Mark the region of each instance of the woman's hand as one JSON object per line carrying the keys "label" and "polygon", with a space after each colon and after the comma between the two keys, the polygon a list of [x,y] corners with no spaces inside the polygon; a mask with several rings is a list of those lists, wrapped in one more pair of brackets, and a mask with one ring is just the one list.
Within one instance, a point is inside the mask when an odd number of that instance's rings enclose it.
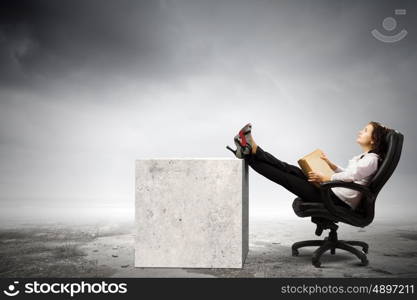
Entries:
{"label": "woman's hand", "polygon": [[311,171],[309,172],[308,173],[308,181],[311,182],[318,182],[318,183],[322,182],[331,181],[331,178],[318,171],[316,172]]}
{"label": "woman's hand", "polygon": [[323,152],[321,156],[319,157],[324,160],[329,164],[330,164],[330,162],[326,154]]}
{"label": "woman's hand", "polygon": [[327,163],[330,168],[334,171],[337,169],[337,166],[328,159],[327,155],[323,152],[322,153],[320,157],[322,159]]}

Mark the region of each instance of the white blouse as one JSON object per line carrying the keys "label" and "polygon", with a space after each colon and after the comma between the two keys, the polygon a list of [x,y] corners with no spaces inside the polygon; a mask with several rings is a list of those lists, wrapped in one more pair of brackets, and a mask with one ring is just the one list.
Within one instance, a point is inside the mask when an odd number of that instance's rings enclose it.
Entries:
{"label": "white blouse", "polygon": [[[365,152],[353,157],[349,162],[347,168],[342,168],[337,165],[336,173],[331,176],[331,180],[340,180],[349,182],[353,182],[364,185],[368,185],[374,174],[378,170],[378,166],[379,154]],[[354,210],[358,205],[362,196],[362,192],[357,191],[349,188],[339,187],[331,188],[335,195],[352,207]],[[363,154],[363,158],[359,158],[362,156]]]}

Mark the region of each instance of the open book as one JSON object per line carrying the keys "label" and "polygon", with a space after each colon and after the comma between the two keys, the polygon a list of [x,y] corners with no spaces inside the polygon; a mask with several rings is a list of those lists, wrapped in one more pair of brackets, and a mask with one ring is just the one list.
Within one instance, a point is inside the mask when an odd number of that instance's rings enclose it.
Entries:
{"label": "open book", "polygon": [[[308,177],[308,172],[312,171],[314,172],[318,171],[330,177],[332,175],[335,173],[330,167],[325,160],[322,159],[321,156],[323,153],[320,149],[316,149],[316,150],[298,160],[298,163],[300,167],[306,176]],[[321,185],[320,184],[316,182],[310,182],[312,183],[318,187]]]}

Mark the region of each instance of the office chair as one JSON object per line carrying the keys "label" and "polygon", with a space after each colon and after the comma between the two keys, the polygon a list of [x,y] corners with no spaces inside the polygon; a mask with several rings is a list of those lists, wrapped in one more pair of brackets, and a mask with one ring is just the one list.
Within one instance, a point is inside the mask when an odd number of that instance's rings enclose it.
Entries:
{"label": "office chair", "polygon": [[[297,242],[292,245],[292,255],[295,256],[299,255],[298,249],[306,246],[320,246],[314,252],[312,258],[312,264],[316,267],[320,267],[321,264],[320,259],[323,253],[330,249],[331,254],[335,254],[336,248],[345,250],[354,254],[361,260],[360,265],[366,266],[369,263],[366,255],[369,247],[367,243],[360,241],[348,241],[338,240],[337,232],[338,226],[336,223],[341,222],[358,227],[364,227],[372,223],[374,218],[375,204],[378,194],[384,185],[392,175],[399,161],[401,154],[403,142],[403,134],[396,130],[391,129],[386,135],[387,149],[387,153],[374,176],[367,186],[338,180],[320,183],[321,195],[323,202],[309,202],[305,201],[301,198],[296,198],[293,202],[293,208],[296,215],[300,217],[311,217],[311,221],[316,224],[316,228],[315,235],[320,236],[324,230],[330,229],[329,235],[323,240],[310,240]],[[329,193],[330,189],[334,187],[341,187],[350,188],[362,192],[362,198],[358,207],[354,210],[334,204]],[[362,248],[361,251],[352,246],[358,246]]]}

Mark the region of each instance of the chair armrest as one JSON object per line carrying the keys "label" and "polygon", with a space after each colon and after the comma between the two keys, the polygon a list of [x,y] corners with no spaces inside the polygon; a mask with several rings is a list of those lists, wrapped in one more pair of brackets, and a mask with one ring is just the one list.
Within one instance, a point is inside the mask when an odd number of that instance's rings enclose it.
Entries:
{"label": "chair armrest", "polygon": [[361,192],[364,193],[367,198],[372,196],[372,192],[370,190],[368,186],[362,185],[353,182],[349,182],[338,180],[334,180],[336,181],[332,181],[324,182],[320,183],[320,187],[323,189],[327,190],[334,187],[341,187],[353,189]]}
{"label": "chair armrest", "polygon": [[350,188],[362,192],[366,198],[371,198],[373,194],[372,193],[367,186],[361,185],[353,182],[349,182],[338,180],[333,181],[325,182],[320,183],[321,196],[323,200],[325,206],[329,211],[332,214],[341,218],[345,218],[346,217],[344,213],[345,211],[338,207],[332,200],[329,193],[331,188],[335,187],[339,187]]}

